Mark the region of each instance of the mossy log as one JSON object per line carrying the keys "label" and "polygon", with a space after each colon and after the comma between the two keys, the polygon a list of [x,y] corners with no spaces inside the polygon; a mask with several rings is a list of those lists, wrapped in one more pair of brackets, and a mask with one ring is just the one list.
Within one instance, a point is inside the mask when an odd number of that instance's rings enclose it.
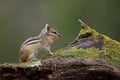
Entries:
{"label": "mossy log", "polygon": [[29,61],[24,63],[12,64],[4,64],[0,65],[0,80],[120,80],[120,43],[117,41],[110,38],[109,37],[99,33],[95,30],[91,28],[86,24],[80,20],[79,20],[82,26],[82,29],[76,39],[66,47],[62,49],[56,51],[56,54],[53,56],[49,56],[43,59],[38,60],[34,61]]}
{"label": "mossy log", "polygon": [[[35,62],[32,64],[27,66],[13,65],[15,66],[8,64],[0,66],[0,80],[120,80],[120,73],[119,69],[116,68],[105,62],[106,61],[92,59],[90,58],[82,59],[74,58],[59,56],[58,55],[50,58],[49,57],[49,62],[45,62],[41,63],[40,61]],[[23,63],[26,64],[28,63]]]}

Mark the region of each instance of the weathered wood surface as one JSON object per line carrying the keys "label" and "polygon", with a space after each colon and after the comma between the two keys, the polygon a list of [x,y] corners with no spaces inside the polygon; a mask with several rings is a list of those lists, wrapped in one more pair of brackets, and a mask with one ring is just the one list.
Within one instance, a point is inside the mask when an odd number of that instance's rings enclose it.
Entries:
{"label": "weathered wood surface", "polygon": [[67,57],[69,58],[63,57],[58,55],[58,56],[51,57],[49,60],[51,61],[49,62],[42,63],[40,62],[36,62],[36,64],[30,66],[25,68],[23,67],[18,66],[14,67],[13,66],[8,64],[0,66],[0,80],[120,80],[120,70],[112,66],[104,61],[100,60],[96,60],[90,59],[91,58],[80,60],[82,59],[78,59]]}

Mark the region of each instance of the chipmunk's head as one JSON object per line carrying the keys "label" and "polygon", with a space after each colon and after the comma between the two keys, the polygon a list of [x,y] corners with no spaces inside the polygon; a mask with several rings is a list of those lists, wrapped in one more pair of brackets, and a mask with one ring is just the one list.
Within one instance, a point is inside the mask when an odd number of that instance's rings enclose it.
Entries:
{"label": "chipmunk's head", "polygon": [[45,34],[47,39],[49,39],[54,40],[59,38],[63,36],[56,30],[57,29],[51,28],[47,23],[45,26],[46,34]]}

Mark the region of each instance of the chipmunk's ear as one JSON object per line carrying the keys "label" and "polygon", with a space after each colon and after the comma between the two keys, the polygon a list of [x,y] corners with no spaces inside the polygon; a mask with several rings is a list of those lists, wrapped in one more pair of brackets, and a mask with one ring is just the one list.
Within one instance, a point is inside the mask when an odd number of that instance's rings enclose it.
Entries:
{"label": "chipmunk's ear", "polygon": [[49,24],[46,24],[45,27],[46,31],[50,32],[48,31],[50,31],[50,27]]}
{"label": "chipmunk's ear", "polygon": [[88,29],[89,28],[87,24],[85,24],[82,20],[78,19],[78,21],[79,21],[81,26],[82,26],[83,29]]}

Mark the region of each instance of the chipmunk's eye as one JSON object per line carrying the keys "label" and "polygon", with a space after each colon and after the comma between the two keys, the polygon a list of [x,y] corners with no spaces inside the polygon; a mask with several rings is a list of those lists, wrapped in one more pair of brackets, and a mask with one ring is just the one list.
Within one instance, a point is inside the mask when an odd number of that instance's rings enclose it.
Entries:
{"label": "chipmunk's eye", "polygon": [[57,34],[57,32],[52,32],[53,34]]}

